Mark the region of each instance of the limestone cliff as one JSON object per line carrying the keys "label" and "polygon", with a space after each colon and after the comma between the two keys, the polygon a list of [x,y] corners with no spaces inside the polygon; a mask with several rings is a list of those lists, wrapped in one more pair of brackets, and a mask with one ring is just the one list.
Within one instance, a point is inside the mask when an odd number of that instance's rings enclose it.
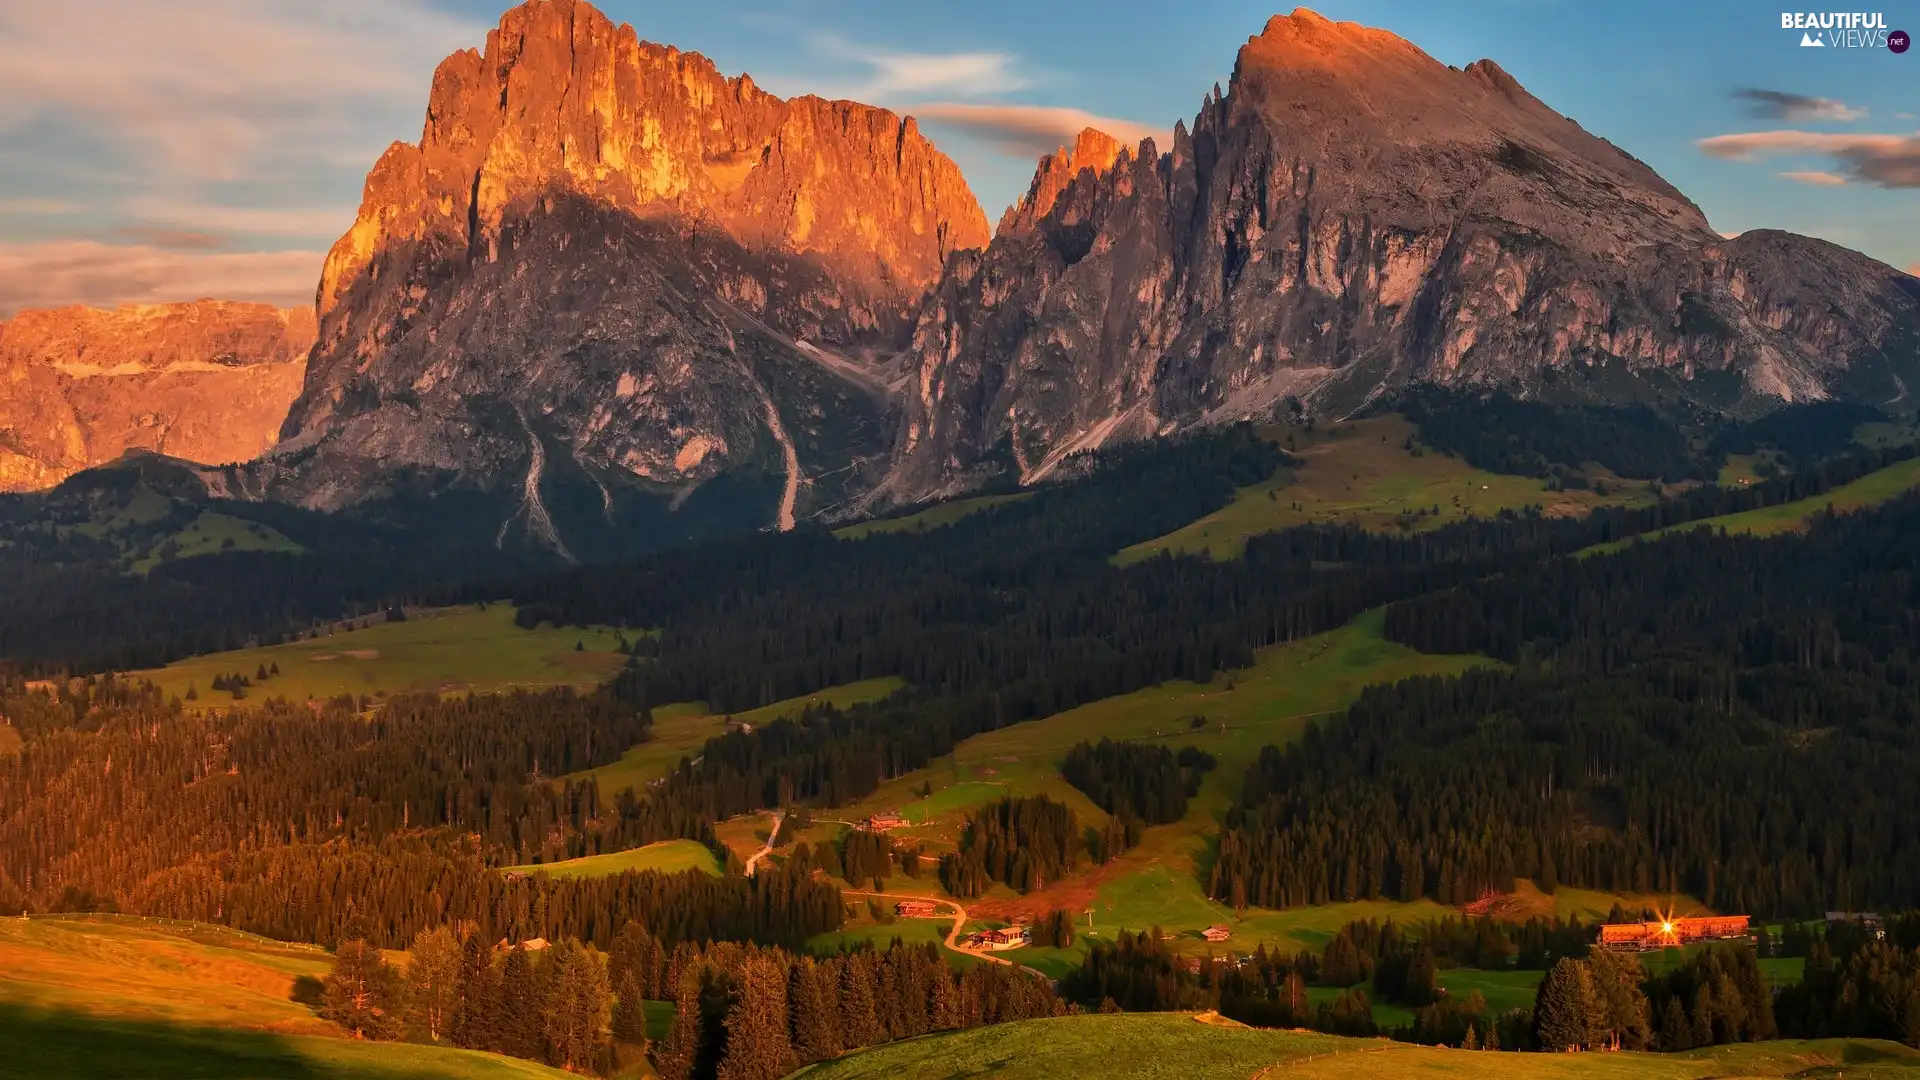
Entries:
{"label": "limestone cliff", "polygon": [[453,54],[436,71],[421,142],[391,146],[369,175],[357,222],[329,253],[318,292],[319,340],[302,394],[285,423],[285,444],[256,479],[265,493],[326,509],[387,492],[404,477],[520,493],[520,510],[502,529],[564,551],[546,506],[556,475],[597,488],[610,519],[625,492],[683,499],[694,487],[731,473],[775,477],[781,492],[766,521],[782,525],[837,498],[885,451],[891,424],[883,358],[902,346],[917,304],[954,250],[987,244],[987,222],[953,162],[936,151],[911,120],[858,103],[770,96],[744,75],[727,79],[704,56],[646,42],[578,0],[533,0],[506,13],[481,50]]}
{"label": "limestone cliff", "polygon": [[1666,394],[1730,409],[1840,394],[1878,404],[1904,400],[1920,368],[1920,280],[1819,240],[1766,231],[1723,240],[1697,207],[1641,162],[1537,100],[1490,60],[1450,69],[1395,35],[1298,11],[1274,19],[1241,49],[1228,91],[1209,93],[1190,130],[1181,124],[1164,150],[1150,140],[1115,154],[1095,135],[1042,162],[1029,196],[1008,215],[989,250],[959,254],[916,323],[909,362],[916,368],[883,498],[903,502],[965,487],[1000,468],[1037,480],[1073,450],[1211,421],[1267,416],[1291,396],[1316,413],[1342,415],[1409,381],[1476,384],[1602,400]]}
{"label": "limestone cliff", "polygon": [[270,446],[299,388],[316,331],[313,309],[279,310],[266,305],[203,300],[189,303],[125,306],[112,311],[80,307],[25,311],[0,324],[0,492],[48,488],[78,470],[113,460],[129,449],[150,450],[209,464],[246,461]]}

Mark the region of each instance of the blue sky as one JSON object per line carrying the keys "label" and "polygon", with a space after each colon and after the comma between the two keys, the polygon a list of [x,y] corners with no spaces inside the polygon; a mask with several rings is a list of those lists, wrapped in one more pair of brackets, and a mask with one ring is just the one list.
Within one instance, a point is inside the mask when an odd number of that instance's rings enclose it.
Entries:
{"label": "blue sky", "polygon": [[[0,316],[17,307],[219,296],[310,301],[321,253],[350,224],[365,171],[389,140],[418,138],[432,66],[451,49],[479,45],[501,10],[497,0],[186,0],[170,5],[144,0],[0,1]],[[1769,3],[1542,0],[1320,0],[1318,12],[1390,29],[1453,65],[1491,56],[1545,102],[1643,159],[1703,207],[1718,230],[1781,227],[1824,237],[1903,267],[1920,265],[1920,51],[1800,47],[1801,32],[1781,29],[1780,8]],[[1091,116],[1121,134],[1167,130],[1230,74],[1236,49],[1282,6],[1238,0],[974,0],[734,0],[724,3],[606,0],[603,9],[647,38],[699,51],[777,93],[849,96],[920,115],[928,134],[961,164],[991,219],[1024,189],[1036,154]],[[1920,30],[1920,3],[1884,12],[1889,27]]]}

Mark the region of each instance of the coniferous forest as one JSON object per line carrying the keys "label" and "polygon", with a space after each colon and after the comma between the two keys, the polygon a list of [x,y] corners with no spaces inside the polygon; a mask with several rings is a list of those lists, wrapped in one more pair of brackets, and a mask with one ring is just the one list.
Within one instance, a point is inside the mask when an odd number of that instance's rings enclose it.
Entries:
{"label": "coniferous forest", "polygon": [[[12,752],[0,753],[0,910],[111,911],[204,921],[336,949],[336,975],[316,998],[324,1016],[372,1038],[411,1032],[594,1072],[647,1045],[641,1001],[673,1001],[673,1031],[650,1052],[665,1077],[768,1076],[883,1040],[1068,1010],[1216,1009],[1249,1023],[1373,1035],[1376,1002],[1408,1009],[1402,1039],[1490,1048],[1694,1047],[1792,1034],[1920,1038],[1920,922],[1890,918],[1885,940],[1834,930],[1795,942],[1806,978],[1775,990],[1739,949],[1713,949],[1657,976],[1590,946],[1591,923],[1473,919],[1348,925],[1316,952],[1253,948],[1201,959],[1150,930],[1094,940],[1058,985],[994,964],[955,973],[936,950],[900,944],[808,957],[808,940],[843,927],[855,892],[925,876],[957,898],[1033,894],[1123,856],[1152,829],[1183,819],[1215,759],[1196,744],[1097,740],[1062,750],[1061,776],[1110,818],[1099,828],[1047,796],[1013,794],[973,808],[949,851],[866,832],[788,848],[754,872],[554,876],[517,868],[684,839],[728,857],[715,823],[774,808],[827,818],[976,736],[1180,678],[1201,682],[1252,663],[1256,650],[1336,629],[1379,608],[1388,640],[1419,651],[1487,657],[1466,674],[1377,685],[1235,775],[1204,889],[1232,909],[1428,898],[1456,906],[1530,882],[1638,894],[1675,894],[1796,926],[1825,912],[1920,908],[1920,868],[1908,825],[1920,819],[1920,495],[1760,538],[1685,528],[1708,517],[1818,497],[1914,452],[1844,447],[1828,429],[1867,418],[1844,410],[1646,440],[1651,414],[1495,402],[1477,429],[1440,397],[1413,411],[1424,440],[1481,464],[1537,472],[1599,460],[1624,475],[1681,480],[1725,452],[1766,450],[1794,468],[1744,488],[1699,484],[1657,500],[1570,517],[1519,511],[1399,534],[1314,524],[1251,537],[1239,559],[1164,555],[1120,567],[1112,554],[1191,522],[1295,461],[1247,426],[1076,459],[1059,480],[931,530],[842,539],[818,528],[744,536],[563,570],[526,553],[469,551],[437,564],[397,529],[386,569],[354,577],[342,538],[389,525],[276,519],[306,554],[230,553],[161,564],[135,581],[83,533],[48,529],[23,502],[0,503],[1,700]],[[109,670],[298,631],[313,620],[419,602],[475,603],[508,598],[524,624],[609,625],[632,631],[630,663],[599,690],[286,702],[243,670],[221,678],[252,693],[225,711],[197,711]],[[883,676],[903,684],[887,698],[727,728],[654,783],[609,794],[581,775],[652,739],[655,709],[694,700],[728,714]],[[1539,1008],[1521,1017],[1440,990],[1439,973],[1458,966],[1540,973]],[[1075,912],[1042,912],[1036,941],[1071,946]],[[378,951],[413,946],[417,971],[386,969]]]}

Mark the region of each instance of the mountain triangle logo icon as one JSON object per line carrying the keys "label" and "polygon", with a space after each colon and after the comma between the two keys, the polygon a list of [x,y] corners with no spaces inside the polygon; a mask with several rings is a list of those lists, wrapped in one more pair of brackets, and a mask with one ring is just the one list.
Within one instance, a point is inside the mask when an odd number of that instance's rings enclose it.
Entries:
{"label": "mountain triangle logo icon", "polygon": [[1814,37],[1809,33],[1803,31],[1803,37],[1800,47],[1825,47],[1824,41]]}

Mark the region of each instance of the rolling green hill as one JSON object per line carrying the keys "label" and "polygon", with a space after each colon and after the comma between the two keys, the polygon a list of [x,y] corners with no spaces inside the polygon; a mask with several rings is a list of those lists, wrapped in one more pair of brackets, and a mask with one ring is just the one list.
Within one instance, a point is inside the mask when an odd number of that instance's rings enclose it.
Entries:
{"label": "rolling green hill", "polygon": [[1117,1014],[1058,1017],[922,1037],[886,1045],[806,1068],[793,1075],[806,1080],[1039,1080],[1098,1076],[1106,1080],[1261,1080],[1366,1077],[1376,1080],[1449,1077],[1482,1080],[1694,1080],[1711,1077],[1852,1077],[1860,1079],[1920,1077],[1920,1053],[1894,1043],[1859,1040],[1788,1041],[1730,1046],[1681,1054],[1599,1053],[1565,1055],[1475,1052],[1299,1032],[1249,1029],[1229,1022],[1202,1022],[1189,1014]]}
{"label": "rolling green hill", "polygon": [[1167,535],[1124,549],[1115,560],[1124,565],[1161,553],[1205,553],[1216,559],[1237,557],[1250,536],[1304,524],[1350,524],[1373,530],[1432,529],[1470,517],[1489,517],[1502,510],[1538,506],[1549,515],[1578,515],[1600,506],[1637,504],[1652,499],[1645,482],[1613,481],[1611,492],[1550,490],[1545,480],[1487,472],[1435,451],[1412,451],[1415,427],[1400,416],[1387,415],[1313,429],[1279,428],[1267,432],[1301,461],[1297,467],[1284,467],[1265,481],[1241,489],[1227,506]]}
{"label": "rolling green hill", "polygon": [[694,868],[718,877],[722,871],[712,851],[702,844],[691,840],[673,840],[659,842],[634,849],[543,864],[531,864],[504,868],[503,872],[544,873],[560,878],[603,876],[630,871],[654,871],[673,874]]}
{"label": "rolling green hill", "polygon": [[95,1080],[106,1077],[162,1077],[201,1080],[527,1080],[568,1075],[527,1061],[442,1047],[353,1041],[293,999],[296,978],[321,978],[330,966],[330,955],[315,947],[290,945],[207,925],[127,918],[54,916],[0,921],[0,1075],[45,1080]]}
{"label": "rolling green hill", "polygon": [[381,695],[404,691],[477,692],[558,686],[592,687],[617,673],[626,658],[614,650],[616,637],[612,631],[541,627],[528,631],[515,625],[513,607],[497,603],[483,609],[467,607],[420,611],[401,622],[377,622],[357,630],[344,630],[292,643],[211,654],[178,661],[163,668],[131,672],[128,678],[152,680],[168,695],[184,697],[190,687],[198,694],[189,707],[210,708],[232,705],[231,695],[211,689],[215,676],[238,673],[254,679],[259,668],[279,666],[281,674],[246,690],[249,698],[283,697],[292,700],[322,700],[342,694]]}

